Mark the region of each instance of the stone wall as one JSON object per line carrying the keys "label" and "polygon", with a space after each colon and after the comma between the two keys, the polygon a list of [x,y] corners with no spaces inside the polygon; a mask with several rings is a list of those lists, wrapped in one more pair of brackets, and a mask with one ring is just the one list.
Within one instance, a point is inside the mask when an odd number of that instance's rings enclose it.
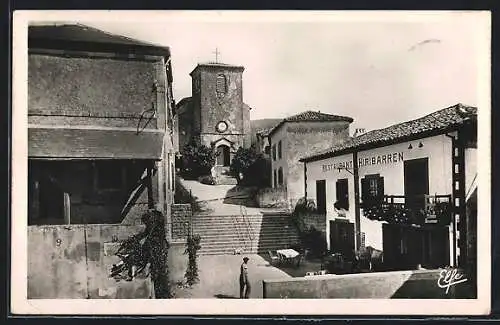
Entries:
{"label": "stone wall", "polygon": [[326,234],[326,215],[314,214],[305,214],[303,217],[304,223],[306,227],[311,227],[311,226],[320,231]]}
{"label": "stone wall", "polygon": [[120,242],[144,230],[144,226],[102,225],[72,225],[70,226],[28,226],[28,283],[27,294],[28,299],[100,299],[121,299],[125,298],[146,299],[154,296],[153,287],[147,270],[132,281],[121,280],[117,281],[109,276],[112,265],[121,261],[115,254]]}
{"label": "stone wall", "polygon": [[363,299],[413,298],[417,299],[432,298],[439,299],[462,298],[475,298],[476,290],[473,284],[469,282],[459,284],[451,287],[448,293],[437,285],[441,270],[430,270],[428,271],[406,271],[356,274],[344,275],[325,275],[306,277],[270,280],[263,280],[263,298],[291,298],[310,299],[314,298]]}
{"label": "stone wall", "polygon": [[[151,62],[132,61],[100,58],[98,59],[73,57],[69,58],[45,55],[36,55],[30,54],[28,60],[28,106],[30,115],[41,115],[36,118],[30,118],[30,123],[37,123],[42,118],[46,123],[65,124],[69,118],[73,124],[102,124],[106,126],[119,126],[137,127],[139,115],[145,110],[151,109],[157,96],[153,91],[154,80],[157,79],[155,65]],[[156,118],[147,127],[156,127]],[[164,109],[160,108],[159,114],[166,114]],[[56,115],[58,116],[43,119],[47,115]]]}
{"label": "stone wall", "polygon": [[286,188],[266,188],[258,191],[256,195],[256,200],[259,207],[264,208],[288,208],[288,204]]}
{"label": "stone wall", "polygon": [[170,243],[168,255],[168,260],[169,280],[173,287],[178,283],[183,281],[188,264],[188,255],[184,254],[186,246],[186,241],[174,241]]}
{"label": "stone wall", "polygon": [[174,204],[171,206],[172,234],[172,240],[179,240],[184,239],[187,237],[190,226],[192,215],[192,209],[190,204]]}

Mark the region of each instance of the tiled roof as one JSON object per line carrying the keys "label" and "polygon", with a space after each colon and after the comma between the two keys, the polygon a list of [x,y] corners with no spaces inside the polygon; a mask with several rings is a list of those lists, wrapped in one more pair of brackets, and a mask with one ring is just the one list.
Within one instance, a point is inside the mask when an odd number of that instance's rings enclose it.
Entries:
{"label": "tiled roof", "polygon": [[334,115],[330,114],[323,113],[316,111],[307,111],[300,113],[284,119],[284,121],[288,122],[307,121],[340,121],[353,122],[353,118],[345,116]]}
{"label": "tiled roof", "polygon": [[417,119],[397,124],[381,129],[374,130],[349,140],[341,144],[307,157],[300,159],[300,161],[313,161],[336,156],[357,150],[377,147],[402,142],[413,137],[421,137],[448,132],[462,125],[468,121],[477,119],[477,108],[460,104],[443,109]]}
{"label": "tiled roof", "polygon": [[280,126],[287,122],[327,122],[342,121],[351,123],[354,121],[352,117],[343,116],[328,114],[317,111],[306,111],[301,113],[285,118],[268,132],[268,136],[275,132]]}
{"label": "tiled roof", "polygon": [[161,160],[164,133],[160,131],[145,130],[139,134],[134,130],[99,129],[36,127],[28,127],[28,154],[29,158],[53,159],[142,159]]}
{"label": "tiled roof", "polygon": [[106,32],[99,29],[79,24],[54,24],[50,25],[39,25],[29,26],[28,30],[29,48],[62,48],[75,47],[75,49],[82,49],[86,47],[89,50],[94,50],[88,46],[93,43],[93,46],[99,45],[95,50],[103,50],[107,51],[116,50],[130,52],[138,52],[145,54],[168,56],[170,55],[170,51],[168,47],[137,40],[123,36]]}

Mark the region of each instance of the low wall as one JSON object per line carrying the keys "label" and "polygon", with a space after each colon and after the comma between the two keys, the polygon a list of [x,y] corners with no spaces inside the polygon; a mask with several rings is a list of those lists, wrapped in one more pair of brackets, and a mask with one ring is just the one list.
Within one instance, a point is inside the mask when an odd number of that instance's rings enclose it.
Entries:
{"label": "low wall", "polygon": [[397,298],[415,298],[419,299],[430,298],[438,299],[475,298],[475,289],[471,282],[461,283],[450,287],[449,292],[438,286],[439,270],[429,271],[409,271],[368,273],[344,275],[325,275],[285,279],[263,280],[263,298],[300,298],[304,299],[313,298],[348,298],[365,299],[376,298],[380,299]]}
{"label": "low wall", "polygon": [[192,214],[191,204],[171,204],[171,217],[172,223],[171,227],[172,239],[173,241],[184,239],[187,237],[190,225]]}
{"label": "low wall", "polygon": [[171,283],[175,284],[184,280],[184,276],[188,265],[188,255],[184,254],[186,242],[184,241],[176,241],[170,243],[170,246],[168,254],[168,259],[169,279]]}
{"label": "low wall", "polygon": [[326,233],[326,215],[312,214],[304,214],[303,216],[303,220],[306,227],[311,227],[311,226],[320,231],[324,233]]}
{"label": "low wall", "polygon": [[117,281],[109,276],[112,265],[121,261],[115,254],[120,242],[132,235],[142,231],[145,226],[105,225],[71,225],[59,226],[28,226],[28,284],[27,293],[28,299],[62,299],[67,298],[84,299],[91,298],[120,299],[124,298],[147,299],[153,296],[152,283],[146,272],[138,276],[132,281],[121,280]]}
{"label": "low wall", "polygon": [[264,208],[288,208],[289,204],[287,198],[287,192],[285,188],[266,188],[258,191],[256,195],[256,200],[259,207]]}

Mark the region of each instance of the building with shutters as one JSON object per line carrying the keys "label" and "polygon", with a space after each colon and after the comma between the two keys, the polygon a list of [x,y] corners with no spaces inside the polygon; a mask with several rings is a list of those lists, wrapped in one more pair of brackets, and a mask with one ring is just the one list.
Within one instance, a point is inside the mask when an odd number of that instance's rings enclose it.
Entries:
{"label": "building with shutters", "polygon": [[476,161],[477,143],[477,108],[457,104],[417,119],[364,133],[344,143],[302,158],[303,171],[306,176],[304,192],[306,197],[315,201],[319,212],[323,213],[327,219],[326,228],[328,246],[330,250],[347,254],[366,245],[383,251],[385,264],[390,269],[411,269],[420,265],[424,267],[458,266],[475,268],[476,258],[476,235],[477,165]]}
{"label": "building with shutters", "polygon": [[350,124],[354,121],[351,117],[328,114],[316,111],[307,111],[288,117],[282,120],[269,130],[259,134],[260,140],[268,149],[264,148],[264,151],[268,151],[272,162],[271,174],[272,186],[275,189],[282,189],[285,193],[289,207],[292,208],[299,199],[303,197],[304,179],[303,165],[298,160],[305,155],[329,148],[334,144],[340,144],[346,141],[349,137],[349,132]]}

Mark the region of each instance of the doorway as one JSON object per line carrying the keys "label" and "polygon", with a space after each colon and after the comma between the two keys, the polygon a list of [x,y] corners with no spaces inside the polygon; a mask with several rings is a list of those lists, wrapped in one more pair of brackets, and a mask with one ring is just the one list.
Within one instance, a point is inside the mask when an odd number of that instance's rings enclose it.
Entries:
{"label": "doorway", "polygon": [[447,227],[432,226],[426,227],[416,227],[409,225],[383,224],[383,240],[384,262],[389,270],[409,270],[416,269],[418,265],[428,268],[436,268],[443,267],[449,264],[449,236]]}
{"label": "doorway", "polygon": [[418,211],[424,208],[425,204],[425,195],[429,194],[429,186],[428,163],[428,158],[418,159],[408,160],[404,162],[404,188],[405,202],[408,208],[413,211]]}
{"label": "doorway", "polygon": [[217,165],[222,166],[230,166],[230,148],[226,145],[223,144],[217,147]]}
{"label": "doorway", "polygon": [[316,198],[317,210],[319,214],[326,214],[326,181],[324,180],[317,180],[316,183]]}
{"label": "doorway", "polygon": [[354,224],[348,221],[330,220],[330,251],[337,253],[341,253],[344,257],[348,258],[352,258],[353,253],[355,244],[354,239]]}

